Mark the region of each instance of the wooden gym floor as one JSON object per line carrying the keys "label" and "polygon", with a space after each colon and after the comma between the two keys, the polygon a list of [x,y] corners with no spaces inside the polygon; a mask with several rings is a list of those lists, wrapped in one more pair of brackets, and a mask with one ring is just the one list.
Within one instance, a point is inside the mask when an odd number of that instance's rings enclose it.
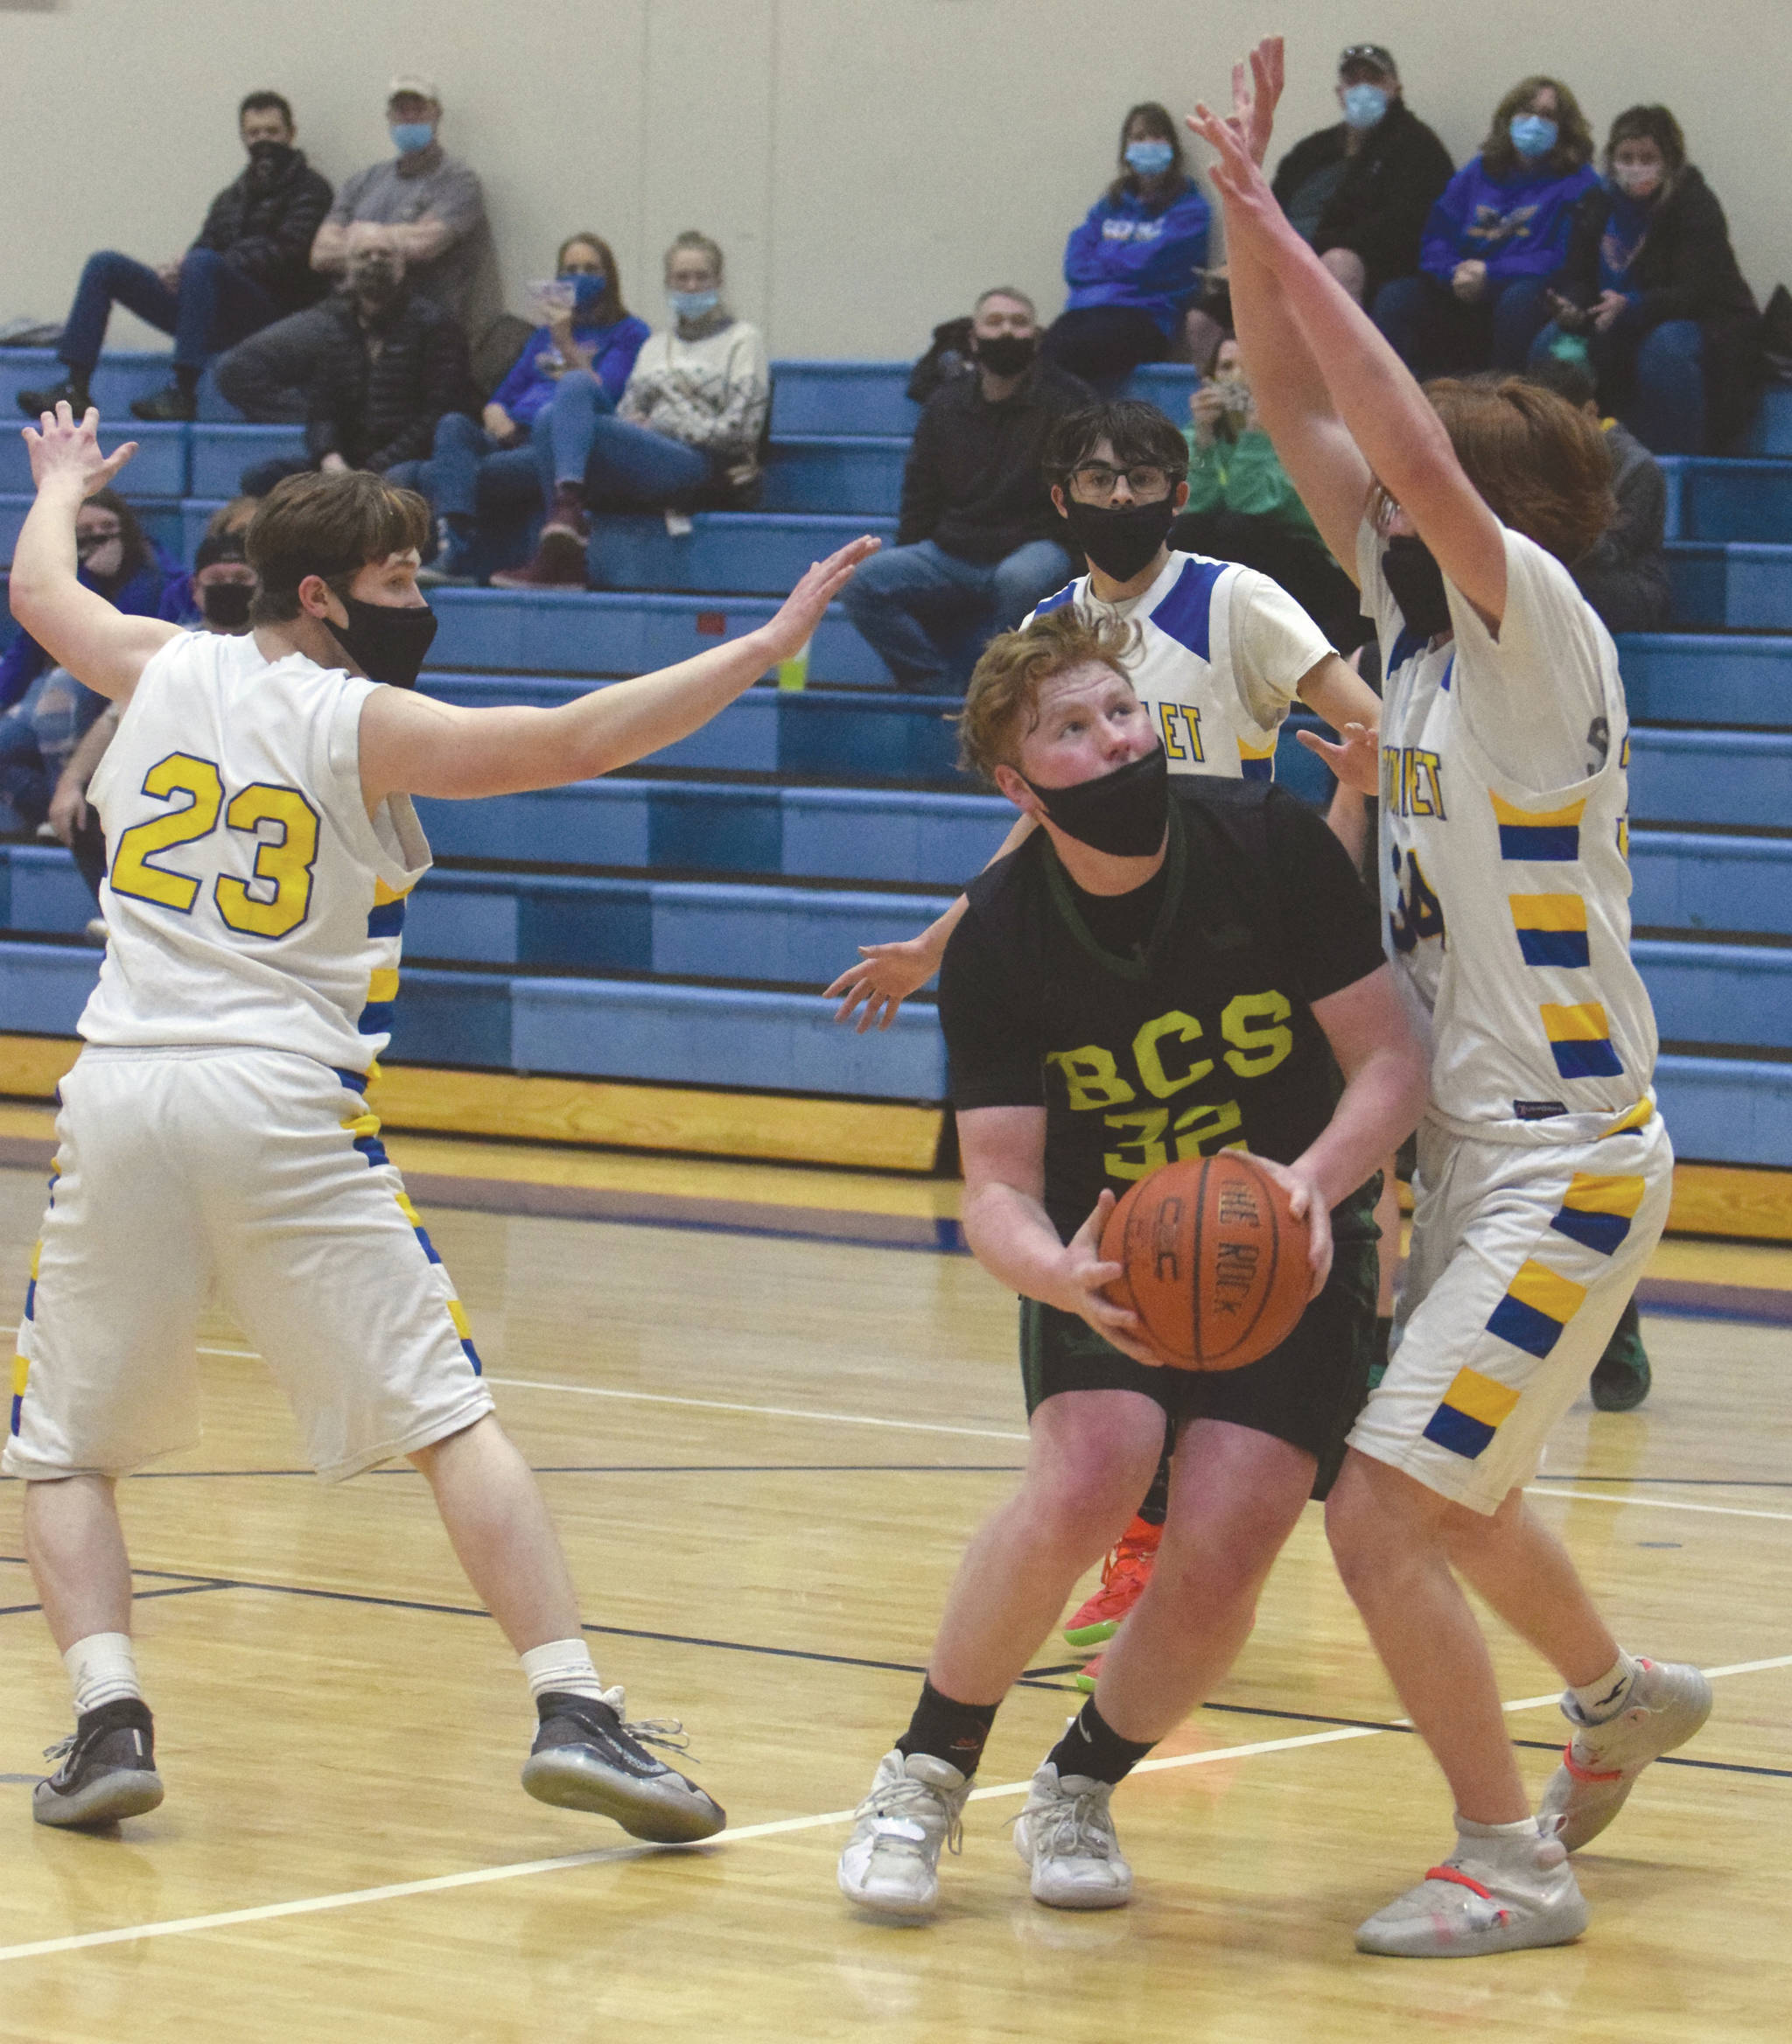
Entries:
{"label": "wooden gym floor", "polygon": [[[833,1887],[846,1816],[908,1714],[940,1603],[965,1537],[1013,1482],[1025,1446],[1010,1298],[949,1244],[955,1188],[934,1183],[398,1138],[392,1143],[468,1308],[504,1421],[538,1470],[568,1544],[600,1666],[640,1716],[680,1715],[734,1829],[709,1847],[663,1852],[525,1798],[515,1782],[532,1721],[521,1675],[457,1572],[420,1479],[402,1468],[326,1490],[300,1466],[285,1410],[229,1324],[206,1330],[205,1443],[126,1487],[124,1508],[143,1595],[136,1622],[169,1799],[158,1813],[94,1838],[33,1826],[28,1786],[69,1721],[66,1685],[20,1558],[19,1484],[0,1484],[0,1628],[8,1706],[0,1723],[0,2037],[50,2044],[136,2040],[921,2040],[1264,2044],[1365,2038],[1782,2039],[1792,1910],[1780,1858],[1792,1812],[1792,1416],[1785,1393],[1792,1250],[1669,1242],[1652,1296],[1748,1317],[1648,1317],[1656,1390],[1634,1416],[1574,1410],[1536,1489],[1629,1646],[1698,1661],[1718,1675],[1714,1718],[1682,1762],[1659,1765],[1581,1872],[1594,1923],[1574,1948],[1455,1964],[1366,1960],[1351,1950],[1353,1925],[1439,1856],[1450,1835],[1440,1780],[1409,1733],[1330,1567],[1316,1508],[1295,1533],[1235,1675],[1116,1798],[1138,1896],[1127,1911],[1074,1917],[1032,1906],[1004,1827],[1075,1697],[1071,1655],[1049,1643],[1001,1715],[934,1924],[906,1931],[855,1920]],[[46,1116],[0,1109],[0,1257],[11,1304],[40,1214]],[[1542,1784],[1561,1736],[1550,1672],[1504,1634],[1495,1651],[1527,1775]]]}

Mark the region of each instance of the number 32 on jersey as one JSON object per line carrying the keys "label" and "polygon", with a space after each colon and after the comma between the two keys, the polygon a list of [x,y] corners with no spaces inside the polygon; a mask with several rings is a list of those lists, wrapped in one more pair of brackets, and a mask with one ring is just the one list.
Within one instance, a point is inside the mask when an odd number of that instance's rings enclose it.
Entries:
{"label": "number 32 on jersey", "polygon": [[[145,776],[143,793],[166,803],[186,796],[184,804],[124,831],[119,838],[108,880],[114,892],[189,915],[203,886],[202,880],[155,863],[159,856],[213,835],[221,816],[226,827],[257,841],[249,881],[220,873],[212,890],[220,916],[228,928],[243,934],[278,939],[299,926],[308,914],[320,828],[318,814],[296,788],[262,783],[250,784],[227,801],[221,778],[214,763],[178,752],[158,761]],[[274,826],[278,836],[262,836],[262,825]]]}

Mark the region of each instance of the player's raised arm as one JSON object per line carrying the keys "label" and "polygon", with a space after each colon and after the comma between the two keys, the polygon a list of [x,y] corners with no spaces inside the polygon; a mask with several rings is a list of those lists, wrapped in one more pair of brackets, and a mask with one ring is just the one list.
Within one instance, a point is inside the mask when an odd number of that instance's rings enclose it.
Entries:
{"label": "player's raised arm", "polygon": [[[1255,343],[1245,341],[1261,414],[1321,532],[1348,570],[1355,559],[1355,529],[1344,533],[1348,462],[1341,442],[1317,411],[1307,363],[1318,371],[1328,396],[1328,411],[1342,426],[1364,467],[1353,471],[1352,490],[1373,478],[1402,509],[1448,578],[1497,630],[1506,601],[1506,557],[1501,526],[1462,469],[1440,419],[1399,357],[1287,220],[1252,156],[1253,121],[1242,111],[1228,122],[1202,107],[1189,123],[1216,153],[1210,174],[1224,206],[1236,312],[1241,261],[1247,270],[1240,340],[1255,319]],[[1299,447],[1303,421],[1284,413],[1278,427],[1274,418],[1278,396],[1295,403],[1297,389],[1316,449]],[[1292,326],[1304,345],[1298,373],[1275,368]],[[1251,60],[1256,95],[1263,94],[1267,73],[1262,47]],[[1256,379],[1266,372],[1277,391],[1267,405]],[[1278,298],[1286,312],[1278,325],[1273,306]]]}
{"label": "player's raised arm", "polygon": [[808,570],[774,619],[760,629],[668,668],[606,687],[551,710],[525,708],[466,710],[390,688],[374,693],[363,710],[360,732],[361,782],[369,809],[394,791],[446,798],[473,798],[552,787],[601,775],[672,744],[701,727],[774,665],[805,644],[860,561],[880,543],[868,536],[854,541]]}
{"label": "player's raised arm", "polygon": [[148,659],[178,630],[173,624],[122,612],[79,580],[75,532],[79,508],[88,496],[109,485],[136,450],[133,441],[102,458],[98,445],[99,413],[90,407],[78,424],[66,402],[43,416],[39,429],[24,428],[37,494],[15,546],[10,586],[10,608],[17,621],[57,662],[94,691],[117,701],[128,697]]}

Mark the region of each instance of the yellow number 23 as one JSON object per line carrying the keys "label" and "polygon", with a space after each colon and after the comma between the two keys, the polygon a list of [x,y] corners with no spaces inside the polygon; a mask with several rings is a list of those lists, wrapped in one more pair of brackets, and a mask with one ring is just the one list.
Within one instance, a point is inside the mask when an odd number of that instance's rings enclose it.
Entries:
{"label": "yellow number 23", "polygon": [[[202,886],[201,880],[154,863],[158,855],[209,836],[217,827],[221,808],[227,827],[258,839],[250,881],[220,874],[213,890],[219,914],[228,927],[245,934],[277,939],[303,923],[308,913],[320,828],[318,815],[296,788],[257,783],[241,790],[225,808],[222,781],[215,764],[177,752],[152,766],[144,781],[144,793],[164,802],[186,795],[186,804],[122,833],[108,879],[114,892],[190,914]],[[249,888],[255,882],[271,884],[272,892],[259,898]],[[278,837],[261,838],[262,823],[278,826]]]}

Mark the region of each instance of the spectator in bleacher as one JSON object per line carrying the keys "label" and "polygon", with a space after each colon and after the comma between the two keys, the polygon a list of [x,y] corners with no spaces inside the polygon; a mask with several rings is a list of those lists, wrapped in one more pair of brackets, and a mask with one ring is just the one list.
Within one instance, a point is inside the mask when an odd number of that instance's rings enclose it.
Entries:
{"label": "spectator in bleacher", "polygon": [[1292,223],[1318,252],[1332,274],[1360,304],[1371,304],[1382,285],[1418,269],[1421,237],[1432,208],[1450,181],[1454,166],[1440,139],[1406,106],[1395,59],[1382,46],[1359,42],[1342,51],[1335,89],[1343,120],[1303,138],[1281,158],[1272,187]]}
{"label": "spectator in bleacher", "polygon": [[1186,168],[1179,126],[1162,105],[1147,102],[1130,109],[1120,133],[1119,174],[1068,240],[1062,272],[1070,289],[1065,309],[1043,336],[1041,350],[1048,360],[1091,383],[1116,384],[1141,363],[1161,360],[1180,343],[1185,316],[1199,294],[1208,250],[1210,210]]}
{"label": "spectator in bleacher", "polygon": [[1612,460],[1617,514],[1601,539],[1569,570],[1580,591],[1611,633],[1659,631],[1665,626],[1670,608],[1671,589],[1665,550],[1667,492],[1664,474],[1648,451],[1616,418],[1601,418],[1593,374],[1585,360],[1570,352],[1572,340],[1564,351],[1535,356],[1526,374],[1602,424]]}
{"label": "spectator in bleacher", "polygon": [[1365,641],[1373,629],[1361,617],[1357,587],[1329,553],[1258,419],[1236,340],[1222,342],[1205,377],[1190,398],[1190,424],[1186,428],[1188,499],[1170,533],[1171,550],[1242,564],[1270,577],[1308,613],[1334,647],[1347,653]]}
{"label": "spectator in bleacher", "polygon": [[673,323],[645,340],[614,410],[603,382],[588,374],[556,395],[548,431],[534,441],[547,514],[535,557],[523,568],[491,578],[497,587],[584,586],[592,512],[724,508],[747,501],[760,480],[760,450],[770,409],[769,369],[760,331],[729,311],[723,298],[724,254],[711,238],[693,230],[678,235],[666,255],[664,285]]}
{"label": "spectator in bleacher", "polygon": [[441,416],[475,406],[466,336],[451,314],[409,288],[404,260],[388,228],[359,224],[353,233],[345,289],[318,309],[325,321],[307,395],[307,459],[272,458],[244,472],[242,489],[250,496],[262,496],[285,476],[308,470],[360,469],[382,474],[399,487],[416,488]]}
{"label": "spectator in bleacher", "polygon": [[1746,421],[1759,382],[1760,311],[1734,256],[1722,206],[1697,167],[1688,163],[1683,130],[1666,106],[1634,106],[1614,120],[1604,154],[1606,184],[1588,192],[1578,204],[1562,267],[1548,280],[1556,317],[1535,344],[1534,357],[1548,354],[1560,332],[1583,337],[1598,382],[1600,402],[1656,453],[1699,453],[1728,444]]}
{"label": "spectator in bleacher", "polygon": [[[918,691],[941,690],[990,635],[1018,625],[1040,600],[1069,580],[1075,564],[1057,536],[1066,527],[1054,507],[1043,468],[1046,444],[1057,418],[1091,402],[1089,388],[1052,361],[1040,359],[1036,309],[1023,292],[1004,286],[984,293],[974,310],[970,340],[976,374],[944,383],[921,411],[906,466],[896,542],[862,564],[842,600],[850,620],[887,665],[899,688]],[[974,630],[976,648],[960,644]]]}
{"label": "spectator in bleacher", "polygon": [[[619,402],[650,328],[624,305],[616,260],[606,241],[583,232],[568,239],[558,253],[552,303],[543,302],[546,321],[533,333],[477,422],[459,411],[444,414],[438,427],[427,482],[438,522],[438,576],[454,577],[466,572],[478,518],[531,507],[540,494],[542,458],[581,484],[592,438],[588,420]],[[556,455],[555,435],[565,444]]]}
{"label": "spectator in bleacher", "polygon": [[332,188],[294,145],[296,130],[290,105],[278,93],[257,90],[241,102],[238,130],[249,162],[242,174],[214,199],[197,239],[183,256],[153,268],[113,250],[94,254],[86,263],[58,350],[66,374],[55,388],[18,394],[18,407],[32,418],[66,400],[79,418],[89,402],[89,381],[102,350],[113,304],[118,303],[175,340],[172,386],[130,406],[136,416],[148,421],[193,419],[197,384],[209,356],[314,300],[324,288],[308,264],[312,240],[332,202]]}
{"label": "spectator in bleacher", "polygon": [[[106,707],[106,699],[52,662],[46,648],[22,629],[0,657],[0,829],[35,833],[44,826],[52,790],[67,757]],[[75,537],[80,582],[127,613],[175,621],[182,616],[189,599],[188,578],[144,533],[130,507],[110,488],[88,497],[76,515]]]}
{"label": "spectator in bleacher", "polygon": [[1418,377],[1482,368],[1522,371],[1535,336],[1549,318],[1546,281],[1561,264],[1578,202],[1600,181],[1591,164],[1593,142],[1573,93],[1558,80],[1536,74],[1514,86],[1500,102],[1480,152],[1451,179],[1424,224],[1418,274],[1386,284],[1374,300],[1374,321]]}
{"label": "spectator in bleacher", "polygon": [[[442,116],[439,92],[427,79],[402,74],[391,81],[386,115],[396,155],[349,178],[318,230],[310,252],[311,267],[322,277],[339,283],[346,279],[356,228],[369,222],[386,228],[405,265],[413,292],[450,315],[470,337],[478,335],[497,310],[494,259],[480,180],[469,166],[444,152],[438,137]],[[266,327],[220,359],[215,372],[220,390],[249,421],[298,424],[307,417],[306,396],[318,357],[333,343],[327,301]]]}

